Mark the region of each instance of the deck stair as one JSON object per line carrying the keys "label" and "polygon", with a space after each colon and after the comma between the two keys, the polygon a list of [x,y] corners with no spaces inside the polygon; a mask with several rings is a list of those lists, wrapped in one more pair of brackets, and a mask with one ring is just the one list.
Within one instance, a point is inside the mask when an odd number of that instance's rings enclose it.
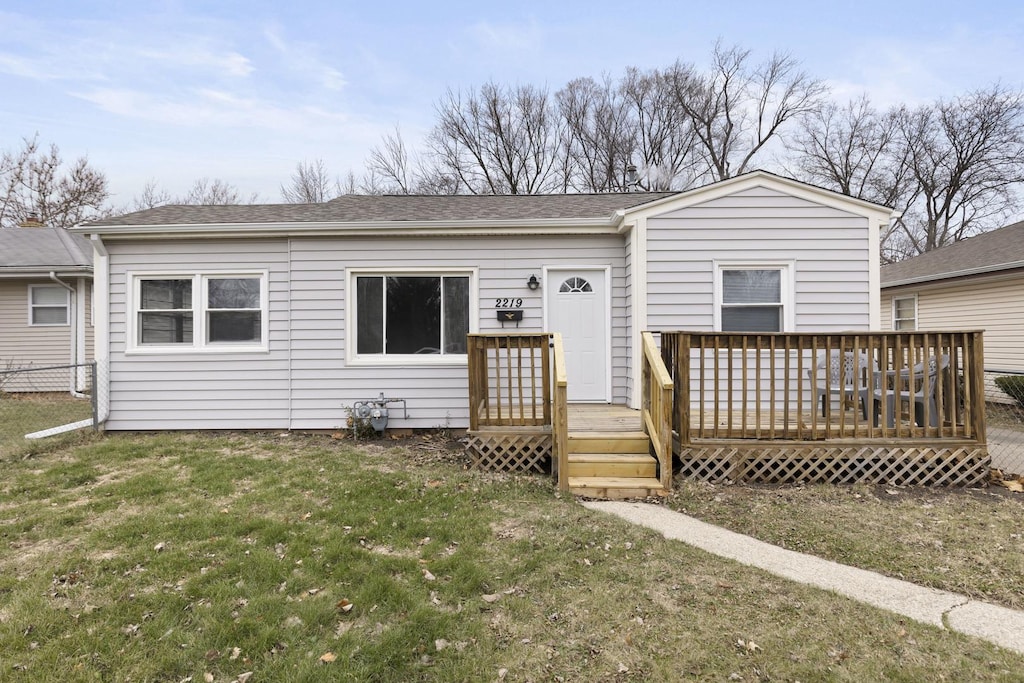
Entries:
{"label": "deck stair", "polygon": [[641,431],[600,432],[570,431],[568,435],[568,479],[570,492],[576,495],[606,499],[642,498],[666,494],[657,475],[657,461],[650,453],[651,446],[649,437]]}

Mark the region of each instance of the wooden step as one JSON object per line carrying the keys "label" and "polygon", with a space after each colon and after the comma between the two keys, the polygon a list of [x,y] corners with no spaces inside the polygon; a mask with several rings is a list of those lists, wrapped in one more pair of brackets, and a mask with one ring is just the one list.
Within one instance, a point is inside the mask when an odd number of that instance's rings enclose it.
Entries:
{"label": "wooden step", "polygon": [[568,476],[573,477],[643,477],[652,478],[656,476],[657,462],[653,457],[644,453],[570,453],[568,455]]}
{"label": "wooden step", "polygon": [[655,496],[663,496],[667,494],[661,484],[660,480],[653,478],[607,477],[568,477],[569,491],[575,495],[612,500],[617,500],[633,498],[645,498]]}
{"label": "wooden step", "polygon": [[568,453],[640,453],[645,454],[649,453],[650,445],[649,437],[644,432],[569,432],[567,441]]}

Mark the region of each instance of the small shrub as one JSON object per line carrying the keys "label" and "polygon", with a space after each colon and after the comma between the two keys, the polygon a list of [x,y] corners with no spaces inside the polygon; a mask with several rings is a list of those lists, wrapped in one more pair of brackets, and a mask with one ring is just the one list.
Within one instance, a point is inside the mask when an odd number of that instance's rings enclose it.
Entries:
{"label": "small shrub", "polygon": [[1024,408],[1024,375],[1014,375],[1010,376],[1004,376],[996,377],[994,381],[997,387],[1005,393],[1017,401],[1020,406]]}

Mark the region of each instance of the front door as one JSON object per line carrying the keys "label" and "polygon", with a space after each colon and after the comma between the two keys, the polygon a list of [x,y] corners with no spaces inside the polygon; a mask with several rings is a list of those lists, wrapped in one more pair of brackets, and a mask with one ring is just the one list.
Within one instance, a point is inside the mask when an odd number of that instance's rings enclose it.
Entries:
{"label": "front door", "polygon": [[563,339],[568,385],[568,400],[572,402],[610,402],[610,355],[609,351],[610,323],[607,269],[548,269],[546,281],[546,309],[548,330],[561,333]]}

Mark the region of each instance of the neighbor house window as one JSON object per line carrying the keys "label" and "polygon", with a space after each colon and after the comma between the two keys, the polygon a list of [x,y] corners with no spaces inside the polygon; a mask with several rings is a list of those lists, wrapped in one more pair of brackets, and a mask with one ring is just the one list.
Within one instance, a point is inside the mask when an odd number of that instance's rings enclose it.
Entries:
{"label": "neighbor house window", "polygon": [[917,326],[917,295],[906,297],[894,297],[892,301],[893,325],[893,330],[916,330]]}
{"label": "neighbor house window", "polygon": [[470,300],[471,278],[469,274],[441,274],[421,273],[399,274],[360,274],[354,276],[355,307],[356,311],[355,347],[357,356],[465,356],[467,349],[467,335],[470,331]]}
{"label": "neighbor house window", "polygon": [[267,311],[266,274],[198,273],[194,274],[161,276],[135,276],[135,346],[139,348],[154,347],[186,348],[208,350],[265,349]]}
{"label": "neighbor house window", "polygon": [[719,331],[752,332],[781,332],[787,330],[788,272],[788,266],[737,266],[723,265],[718,268],[717,290],[718,294],[717,322]]}
{"label": "neighbor house window", "polygon": [[58,285],[31,285],[29,289],[29,323],[33,326],[62,326],[69,324],[69,312],[70,298],[68,290]]}

